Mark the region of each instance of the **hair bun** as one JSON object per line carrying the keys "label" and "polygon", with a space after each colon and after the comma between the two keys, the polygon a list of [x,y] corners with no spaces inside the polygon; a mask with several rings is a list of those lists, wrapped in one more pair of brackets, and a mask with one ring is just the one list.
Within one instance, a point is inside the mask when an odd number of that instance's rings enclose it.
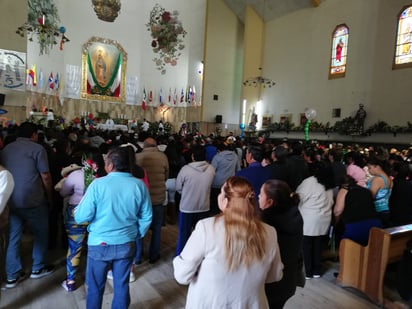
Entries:
{"label": "hair bun", "polygon": [[255,195],[253,191],[250,192],[246,195],[246,199],[251,200],[255,199]]}

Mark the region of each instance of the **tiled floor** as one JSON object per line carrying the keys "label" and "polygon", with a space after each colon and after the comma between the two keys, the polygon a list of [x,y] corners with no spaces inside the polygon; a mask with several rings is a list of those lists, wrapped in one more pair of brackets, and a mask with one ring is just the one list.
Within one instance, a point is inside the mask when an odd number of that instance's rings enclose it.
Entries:
{"label": "tiled floor", "polygon": [[[131,298],[131,308],[170,309],[184,308],[187,288],[177,284],[173,277],[172,259],[174,254],[177,231],[176,225],[167,225],[162,231],[161,259],[156,264],[152,265],[146,260],[136,267],[137,280],[130,284]],[[75,291],[70,293],[65,291],[60,285],[65,277],[65,254],[62,250],[50,251],[50,256],[57,267],[56,271],[51,275],[40,279],[26,279],[15,288],[1,291],[0,308],[15,309],[68,309],[85,308],[86,290],[84,284]],[[313,279],[306,282],[305,288],[298,288],[295,296],[290,299],[286,305],[286,309],[312,308],[316,309],[331,308],[354,308],[358,309],[379,308],[355,292],[336,286],[333,272],[337,270],[337,264],[332,262],[325,262],[327,272],[319,279]],[[103,308],[110,308],[113,296],[113,288],[110,280],[108,280],[105,291]],[[30,241],[26,241],[23,250],[26,268],[30,271]]]}

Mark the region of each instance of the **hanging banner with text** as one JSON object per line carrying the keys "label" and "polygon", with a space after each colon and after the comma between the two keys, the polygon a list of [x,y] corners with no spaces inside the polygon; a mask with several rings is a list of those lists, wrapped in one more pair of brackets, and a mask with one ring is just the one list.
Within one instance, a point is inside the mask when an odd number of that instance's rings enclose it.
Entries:
{"label": "hanging banner with text", "polygon": [[21,91],[25,91],[26,77],[26,53],[0,49],[0,87],[15,90]]}
{"label": "hanging banner with text", "polygon": [[138,82],[139,80],[137,76],[129,76],[127,77],[126,78],[126,104],[129,105],[137,105],[138,101],[138,94],[139,84]]}
{"label": "hanging banner with text", "polygon": [[66,97],[74,99],[80,99],[81,77],[81,66],[79,66],[67,64],[66,67],[66,82],[65,87],[66,93]]}

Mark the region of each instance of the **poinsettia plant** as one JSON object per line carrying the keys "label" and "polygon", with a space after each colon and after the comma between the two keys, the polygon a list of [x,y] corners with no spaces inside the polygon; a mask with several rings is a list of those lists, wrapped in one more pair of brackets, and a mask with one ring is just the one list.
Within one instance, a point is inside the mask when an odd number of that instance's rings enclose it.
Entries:
{"label": "poinsettia plant", "polygon": [[96,163],[90,158],[86,155],[83,155],[82,160],[83,165],[82,169],[84,173],[84,182],[85,188],[84,186],[84,190],[85,192],[87,188],[91,183],[97,176],[98,167]]}

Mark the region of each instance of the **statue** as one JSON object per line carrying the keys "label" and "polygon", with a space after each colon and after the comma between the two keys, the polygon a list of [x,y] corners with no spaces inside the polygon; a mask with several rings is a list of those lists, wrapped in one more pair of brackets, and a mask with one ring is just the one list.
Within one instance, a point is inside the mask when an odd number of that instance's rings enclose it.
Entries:
{"label": "statue", "polygon": [[257,114],[253,113],[252,112],[251,119],[251,120],[249,124],[249,128],[251,131],[255,131],[257,122],[258,121],[258,117]]}
{"label": "statue", "polygon": [[356,129],[359,133],[363,133],[364,131],[364,121],[366,117],[367,114],[363,107],[365,106],[363,104],[359,104],[359,108],[357,112],[356,113],[354,120],[354,125]]}

